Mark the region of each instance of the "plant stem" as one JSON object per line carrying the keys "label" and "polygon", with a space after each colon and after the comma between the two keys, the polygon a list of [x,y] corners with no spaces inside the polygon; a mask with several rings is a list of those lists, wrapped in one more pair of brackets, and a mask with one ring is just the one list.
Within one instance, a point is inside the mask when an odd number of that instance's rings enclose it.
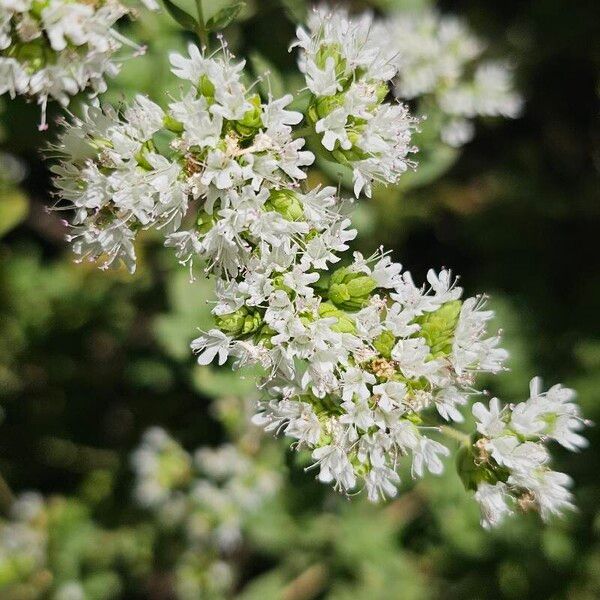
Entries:
{"label": "plant stem", "polygon": [[197,34],[200,40],[202,46],[207,49],[209,40],[204,19],[204,15],[203,11],[202,0],[195,0],[197,9],[198,23]]}
{"label": "plant stem", "polygon": [[444,435],[459,442],[460,444],[468,446],[471,445],[471,439],[469,435],[456,429],[453,427],[446,425],[439,426],[439,431]]}

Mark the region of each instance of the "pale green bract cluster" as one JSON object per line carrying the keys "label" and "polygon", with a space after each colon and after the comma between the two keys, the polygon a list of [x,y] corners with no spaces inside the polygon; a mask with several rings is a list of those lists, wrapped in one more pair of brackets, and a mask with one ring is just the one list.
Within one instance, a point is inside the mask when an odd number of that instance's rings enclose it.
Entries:
{"label": "pale green bract cluster", "polygon": [[[70,0],[0,0],[0,95],[7,94],[13,99],[17,94],[34,98],[42,108],[42,118],[40,129],[46,129],[46,106],[49,98],[56,100],[63,106],[67,106],[72,96],[86,89],[95,94],[102,93],[107,89],[105,76],[113,77],[119,72],[120,64],[115,55],[125,44],[138,53],[143,52],[143,48],[133,43],[117,32],[113,25],[131,11],[118,0],[100,0],[93,2]],[[155,0],[147,0],[143,3],[149,8],[157,8]]]}
{"label": "pale green bract cluster", "polygon": [[[171,55],[173,75],[185,82],[181,96],[164,108],[140,95],[120,113],[110,108],[90,107],[66,129],[56,149],[65,158],[54,169],[61,199],[76,212],[70,239],[80,259],[101,260],[103,267],[123,263],[133,272],[136,265],[134,240],[141,229],[162,230],[166,247],[173,247],[181,263],[191,265],[198,258],[216,279],[215,326],[191,342],[201,365],[232,360],[234,368],[251,365],[263,368],[263,397],[253,421],[267,430],[292,437],[296,449],[309,451],[318,479],[347,494],[364,489],[372,502],[397,495],[400,460],[409,460],[413,477],[441,473],[450,448],[439,441],[440,423],[463,420],[461,410],[477,392],[476,375],[501,372],[507,355],[497,334],[486,332],[493,313],[485,308],[484,297],[465,298],[449,270],[428,271],[426,284],[420,285],[382,250],[367,259],[358,253],[343,260],[356,233],[348,216],[352,202],[340,199],[334,187],[306,188],[305,181],[315,155],[305,148],[307,131],[333,160],[352,169],[354,193],[370,195],[373,182],[396,184],[408,166],[416,120],[387,93],[409,69],[410,54],[389,46],[397,39],[385,33],[390,24],[366,15],[351,18],[346,11],[319,9],[313,13],[306,29],[298,28],[299,61],[311,98],[305,114],[291,109],[292,95],[262,98],[244,83],[244,61],[236,61],[225,46],[210,55],[191,44],[187,56]],[[153,431],[136,457],[140,478],[136,493],[142,504],[172,513],[177,509],[173,490],[189,484],[193,460],[162,432]],[[511,478],[478,481],[478,498],[485,508],[486,485],[522,486],[537,499],[535,505],[546,515],[542,492],[532,482],[540,465],[533,466],[526,486],[515,471]],[[455,40],[457,64],[476,55],[472,42],[459,43],[462,30],[440,24],[440,38]],[[460,68],[433,66],[435,85]],[[430,93],[432,84],[412,85],[413,92]],[[567,433],[576,431],[578,420],[561,424]],[[222,500],[225,506],[236,495],[229,487]],[[203,499],[221,494],[210,487]]]}

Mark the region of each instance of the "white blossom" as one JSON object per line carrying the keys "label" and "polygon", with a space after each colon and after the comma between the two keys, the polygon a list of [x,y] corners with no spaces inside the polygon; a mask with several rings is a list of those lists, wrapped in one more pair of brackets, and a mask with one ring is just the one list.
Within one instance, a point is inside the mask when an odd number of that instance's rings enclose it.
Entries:
{"label": "white blossom", "polygon": [[30,3],[0,0],[0,95],[7,93],[12,97],[24,95],[34,98],[42,109],[41,130],[46,128],[46,104],[51,97],[65,107],[69,104],[70,98],[79,92],[88,89],[94,95],[106,90],[105,76],[113,77],[118,73],[121,62],[116,56],[125,44],[133,49],[136,54],[142,53],[144,49],[127,40],[114,29],[115,23],[122,17],[130,12],[119,0],[111,0],[96,5],[80,1],[50,0],[40,6],[35,6]]}

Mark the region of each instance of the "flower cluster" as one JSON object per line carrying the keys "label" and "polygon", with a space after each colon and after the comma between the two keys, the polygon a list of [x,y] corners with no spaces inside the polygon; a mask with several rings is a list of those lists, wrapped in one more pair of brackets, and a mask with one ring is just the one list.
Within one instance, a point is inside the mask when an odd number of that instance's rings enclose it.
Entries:
{"label": "flower cluster", "polygon": [[476,489],[475,497],[480,505],[482,513],[482,525],[488,528],[499,524],[516,509],[525,510],[536,509],[546,521],[551,515],[560,515],[564,510],[573,508],[572,499],[569,489],[572,481],[568,475],[550,470],[548,465],[550,458],[546,445],[554,440],[568,450],[577,451],[587,445],[587,441],[579,432],[589,423],[581,418],[578,405],[574,403],[575,391],[557,384],[546,392],[542,392],[540,378],[534,378],[530,385],[530,397],[525,401],[512,405],[502,406],[496,397],[491,400],[488,407],[478,401],[473,407],[473,414],[476,418],[477,430],[473,444],[462,450],[459,470],[468,487]]}
{"label": "flower cluster", "polygon": [[183,529],[188,545],[175,568],[178,591],[181,597],[195,598],[210,592],[224,592],[233,585],[234,572],[227,559],[242,541],[242,529],[249,516],[257,512],[280,488],[280,476],[269,466],[230,443],[216,448],[203,447],[197,450],[193,457],[188,453],[161,428],[152,428],[145,433],[141,445],[132,455],[132,464],[136,473],[135,496],[142,506],[153,511],[164,529]]}
{"label": "flower cluster", "polygon": [[[101,0],[97,2],[88,2],[72,0],[0,0],[0,95],[8,93],[13,98],[17,95],[24,95],[35,98],[42,108],[41,130],[46,127],[45,116],[48,99],[53,98],[65,106],[69,104],[70,97],[88,88],[96,94],[106,90],[105,75],[113,76],[118,72],[120,64],[115,60],[115,53],[126,45],[139,52],[144,50],[125,38],[114,29],[114,24],[130,11],[118,0]],[[146,4],[150,7],[158,6],[150,0]]]}
{"label": "flower cluster", "polygon": [[[142,95],[120,114],[110,108],[88,108],[84,117],[68,126],[57,148],[66,158],[55,169],[60,196],[76,210],[72,238],[76,254],[92,260],[102,257],[105,266],[121,261],[133,272],[136,262],[133,240],[140,229],[155,227],[165,230],[166,245],[174,247],[181,262],[188,263],[198,254],[206,261],[208,271],[233,277],[251,261],[254,248],[264,245],[285,247],[291,238],[301,233],[308,234],[309,224],[295,222],[281,214],[287,190],[295,188],[306,175],[302,168],[312,163],[314,156],[303,149],[304,139],[292,137],[292,126],[302,121],[301,113],[285,109],[292,99],[291,95],[264,102],[242,84],[241,77],[244,61],[235,62],[225,48],[219,55],[205,56],[194,46],[189,46],[190,58],[175,54],[171,56],[174,74],[189,83],[189,89],[165,111]],[[181,227],[190,202],[198,207],[192,227]],[[321,197],[317,192],[313,201],[319,204]]]}
{"label": "flower cluster", "polygon": [[[476,392],[475,375],[502,371],[507,354],[499,345],[499,336],[485,333],[492,316],[483,297],[464,298],[449,270],[427,272],[427,283],[420,286],[381,250],[368,259],[355,252],[351,261],[342,258],[356,234],[347,215],[352,202],[339,199],[334,188],[303,186],[314,157],[296,127],[304,120],[333,160],[352,169],[355,195],[370,195],[373,182],[396,183],[407,167],[415,121],[401,104],[388,101],[391,80],[405,97],[433,94],[455,124],[476,114],[515,114],[520,102],[502,68],[489,64],[478,67],[472,83],[464,84],[466,67],[482,50],[459,24],[432,17],[421,27],[414,26],[412,42],[389,30],[398,23],[378,21],[368,14],[353,19],[343,10],[318,9],[297,33],[301,68],[311,95],[306,115],[291,109],[292,96],[262,98],[243,82],[244,61],[236,61],[225,46],[211,56],[191,45],[187,56],[171,55],[173,75],[185,82],[181,95],[164,109],[141,95],[121,112],[93,106],[68,126],[56,149],[66,158],[54,169],[61,198],[76,210],[71,239],[79,257],[135,268],[134,238],[141,229],[158,228],[183,265],[201,258],[206,273],[216,276],[215,326],[191,342],[201,365],[233,359],[234,368],[257,364],[264,369],[263,391],[254,422],[269,431],[286,433],[298,449],[309,450],[320,480],[345,493],[364,488],[372,502],[397,495],[399,460],[408,456],[414,476],[441,472],[449,449],[438,440],[441,420],[462,422],[461,409]],[[134,456],[138,500],[172,524],[185,524],[193,544],[206,544],[207,534],[220,550],[234,545],[239,537],[240,514],[251,509],[275,485],[271,475],[254,473],[255,465],[232,447],[198,452],[195,460],[161,430],[151,430]],[[553,511],[536,485],[557,485],[557,476],[543,469],[548,457],[540,444],[525,439],[532,435],[580,446],[573,403],[553,400],[558,391],[530,398],[534,415],[526,433],[525,417],[515,410],[496,435],[480,428],[474,472],[492,473],[475,483],[479,502],[496,507],[508,493],[530,493],[544,516]],[[528,454],[532,443],[541,459],[518,467],[510,451]]]}
{"label": "flower cluster", "polygon": [[412,13],[406,11],[398,12],[386,19],[382,26],[386,32],[381,38],[389,40],[389,47],[395,51],[394,63],[398,69],[394,81],[394,92],[397,98],[404,100],[424,99],[426,104],[422,108],[427,112],[440,110],[445,117],[440,126],[440,134],[443,141],[452,146],[460,146],[472,138],[474,129],[471,120],[477,116],[501,116],[514,118],[520,113],[523,101],[520,95],[515,91],[510,68],[503,62],[481,60],[484,45],[459,18],[448,16],[442,16],[431,9]]}
{"label": "flower cluster", "polygon": [[230,354],[238,365],[260,363],[268,372],[264,387],[271,398],[260,402],[255,422],[272,431],[282,431],[297,441],[297,447],[311,449],[314,462],[320,469],[318,478],[345,492],[364,485],[372,501],[396,494],[398,458],[411,455],[413,473],[421,477],[425,471],[442,472],[440,457],[448,454],[447,448],[430,437],[426,414],[435,408],[444,419],[463,420],[459,410],[471,394],[475,372],[498,372],[507,353],[498,347],[498,336],[485,337],[485,326],[494,313],[484,310],[482,298],[460,299],[462,292],[448,271],[428,272],[428,286],[417,287],[408,272],[381,253],[367,260],[357,253],[349,266],[336,269],[330,277],[313,269],[302,271],[303,254],[294,262],[281,263],[267,274],[256,269],[218,288],[218,302],[214,310],[218,326],[191,343],[202,365],[217,357],[222,364]]}
{"label": "flower cluster", "polygon": [[336,162],[352,168],[355,196],[359,196],[362,191],[370,197],[372,182],[395,183],[410,164],[407,155],[415,150],[410,144],[411,134],[416,122],[409,114],[407,108],[399,103],[386,101],[389,91],[388,82],[396,75],[395,49],[382,43],[382,29],[368,12],[352,19],[344,9],[329,10],[325,7],[313,11],[308,20],[307,29],[297,28],[297,41],[293,44],[302,50],[299,62],[300,70],[304,73],[311,98],[307,116],[316,133],[320,135],[322,145]]}

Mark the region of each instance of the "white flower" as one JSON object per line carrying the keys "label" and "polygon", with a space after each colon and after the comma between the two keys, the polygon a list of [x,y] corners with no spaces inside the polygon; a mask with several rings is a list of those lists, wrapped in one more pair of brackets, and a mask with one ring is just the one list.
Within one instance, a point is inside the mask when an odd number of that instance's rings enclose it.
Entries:
{"label": "white flower", "polygon": [[572,495],[568,488],[572,486],[572,479],[566,474],[549,470],[542,470],[533,474],[529,473],[515,472],[509,478],[508,483],[525,489],[533,495],[533,499],[537,506],[543,519],[547,520],[554,515],[560,515],[566,510],[572,510],[575,508],[572,502]]}
{"label": "white flower", "polygon": [[473,138],[474,128],[471,120],[479,115],[515,118],[519,115],[523,102],[521,96],[515,91],[511,69],[502,63],[480,62],[485,45],[470,32],[465,23],[452,16],[441,15],[429,8],[416,11],[398,11],[382,23],[389,48],[395,51],[393,63],[398,71],[394,81],[394,92],[397,97],[404,100],[424,99],[435,111],[441,140],[453,147],[459,147]]}
{"label": "white flower", "polygon": [[506,484],[502,482],[498,482],[493,485],[484,482],[478,485],[475,495],[475,499],[479,503],[481,512],[481,524],[484,528],[488,529],[499,526],[507,515],[513,514],[509,503],[510,496],[508,492]]}
{"label": "white flower", "polygon": [[380,409],[387,412],[402,407],[407,391],[406,385],[400,382],[390,381],[383,384],[378,384],[373,387],[373,394],[378,397],[377,404]]}
{"label": "white flower", "polygon": [[[115,55],[126,45],[134,49],[136,53],[143,53],[143,48],[137,46],[115,31],[113,24],[130,11],[117,0],[96,5],[79,1],[52,0],[39,7],[27,2],[9,2],[5,0],[0,8],[0,49],[14,48],[10,58],[0,56],[0,94],[9,93],[11,97],[21,94],[35,98],[42,109],[41,130],[46,128],[46,104],[51,97],[67,107],[72,96],[85,89],[89,89],[94,95],[106,90],[105,76],[113,76],[118,73],[122,59],[116,60]],[[31,43],[34,39],[40,53],[33,58],[30,52],[20,52],[20,45]]]}
{"label": "white flower", "polygon": [[407,377],[415,377],[428,376],[439,368],[439,362],[435,360],[427,360],[430,352],[428,345],[424,339],[419,337],[415,338],[400,339],[396,344],[392,350],[391,355],[394,360],[398,362],[400,370]]}
{"label": "white flower", "polygon": [[301,48],[299,67],[305,75],[307,87],[314,96],[308,114],[317,134],[322,134],[321,142],[328,151],[333,152],[335,160],[349,166],[353,172],[355,196],[364,191],[370,197],[372,182],[395,183],[410,164],[406,156],[413,150],[410,144],[411,134],[416,122],[402,105],[383,103],[388,91],[386,82],[392,78],[396,71],[394,60],[395,50],[381,40],[382,29],[368,13],[351,18],[343,8],[330,9],[323,8],[315,10],[308,22],[308,31],[298,27],[295,45]]}
{"label": "white flower", "polygon": [[436,441],[423,436],[418,439],[418,443],[413,450],[412,472],[421,478],[424,474],[425,469],[436,475],[442,474],[444,466],[440,456],[448,456],[450,452],[447,447]]}
{"label": "white flower", "polygon": [[368,498],[371,502],[376,502],[385,500],[396,496],[398,492],[397,486],[400,484],[400,478],[396,471],[386,466],[374,467],[365,475],[365,482]]}
{"label": "white flower", "polygon": [[435,404],[439,414],[447,421],[463,422],[464,418],[460,411],[457,407],[464,406],[467,402],[466,394],[460,391],[457,387],[451,386],[442,389],[434,398]]}
{"label": "white flower", "polygon": [[192,341],[191,346],[194,351],[198,354],[197,360],[200,365],[208,365],[214,358],[218,356],[218,364],[223,365],[227,359],[231,345],[231,339],[218,329],[213,329]]}
{"label": "white flower", "polygon": [[360,399],[365,400],[370,397],[370,391],[366,384],[376,384],[376,379],[373,374],[367,372],[355,367],[351,367],[346,370],[342,378],[342,399],[345,401],[352,400],[355,394]]}
{"label": "white flower", "polygon": [[290,420],[285,430],[286,434],[306,445],[313,446],[317,444],[320,438],[322,431],[321,424],[312,407],[306,403],[302,403],[302,411],[298,417]]}
{"label": "white flower", "polygon": [[317,448],[313,451],[312,455],[320,469],[318,477],[321,482],[328,483],[335,482],[336,487],[343,491],[347,491],[353,488],[356,483],[356,478],[351,464],[346,453],[341,447],[334,445],[328,445]]}
{"label": "white flower", "polygon": [[[364,431],[366,431],[375,424],[374,413],[366,399],[358,399],[354,401],[350,400],[344,401],[341,406],[345,410],[345,414],[340,417],[340,423],[346,424]],[[354,437],[358,434],[353,432],[351,435]]]}
{"label": "white flower", "polygon": [[509,435],[505,435],[488,441],[487,446],[492,456],[498,463],[516,471],[529,472],[538,467],[546,463],[549,459],[549,455],[543,445],[533,442],[525,442],[521,443],[516,437]]}
{"label": "white flower", "polygon": [[503,411],[498,398],[492,398],[489,403],[489,408],[486,408],[484,404],[480,402],[475,403],[472,408],[472,412],[477,421],[477,431],[483,435],[492,438],[500,436],[504,430],[506,426],[502,416]]}
{"label": "white flower", "polygon": [[56,51],[60,51],[65,49],[67,45],[67,40],[77,46],[80,46],[88,41],[88,34],[85,25],[91,18],[94,12],[93,8],[89,5],[84,4],[63,2],[60,0],[55,0],[44,8],[41,13],[42,23],[50,42],[51,48]]}

